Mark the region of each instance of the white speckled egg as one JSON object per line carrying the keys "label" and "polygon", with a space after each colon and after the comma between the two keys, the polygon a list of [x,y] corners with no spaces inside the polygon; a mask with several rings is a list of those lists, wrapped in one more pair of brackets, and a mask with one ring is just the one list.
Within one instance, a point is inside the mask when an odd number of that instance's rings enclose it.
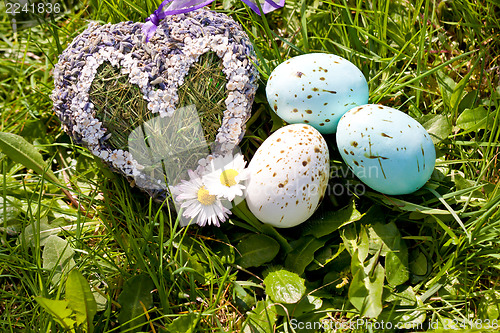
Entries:
{"label": "white speckled egg", "polygon": [[429,179],[434,169],[436,156],[435,148],[430,136],[420,123],[401,111],[381,105],[369,104],[350,109],[339,121],[337,133],[337,145],[344,161],[358,178],[373,189],[389,195],[399,195],[412,193],[422,187]]}
{"label": "white speckled egg", "polygon": [[311,126],[303,124],[295,124],[283,127],[267,138],[256,152],[249,165],[251,175],[247,185],[246,201],[251,212],[262,222],[281,228],[293,227],[305,221],[313,214],[323,197],[328,184],[329,174],[329,153],[327,145],[321,134]]}
{"label": "white speckled egg", "polygon": [[314,127],[323,134],[336,133],[338,121],[344,113],[355,106],[362,105],[368,103],[369,92],[367,82],[361,71],[353,64],[347,60],[336,55],[323,53],[311,53],[294,57],[282,63],[274,69],[267,83],[266,90],[267,99],[272,109],[284,120],[289,123],[305,123]]}

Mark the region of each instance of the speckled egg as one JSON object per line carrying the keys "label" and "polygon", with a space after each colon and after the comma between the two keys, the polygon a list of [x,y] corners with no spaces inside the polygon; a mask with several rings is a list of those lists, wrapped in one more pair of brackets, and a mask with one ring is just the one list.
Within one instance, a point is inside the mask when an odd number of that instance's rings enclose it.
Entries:
{"label": "speckled egg", "polygon": [[381,105],[370,104],[352,108],[339,121],[337,133],[337,144],[343,159],[357,177],[371,188],[382,193],[392,195],[399,195],[412,193],[422,187],[430,177],[433,171],[436,157],[435,148],[430,136],[420,123],[401,111]]}
{"label": "speckled egg", "polygon": [[342,115],[355,106],[362,105],[368,103],[369,92],[367,82],[361,71],[353,64],[347,60],[336,55],[323,53],[311,53],[292,58],[282,63],[274,69],[267,83],[266,90],[267,99],[272,109],[284,120],[289,123],[305,123],[311,125],[323,134],[336,133],[338,122]]}
{"label": "speckled egg", "polygon": [[311,126],[303,124],[296,124],[286,126],[278,130],[266,139],[256,152],[249,165],[251,175],[247,185],[246,201],[251,212],[262,222],[281,228],[293,227],[305,221],[313,214],[323,197],[328,183],[329,173],[329,153],[327,145],[321,134]]}

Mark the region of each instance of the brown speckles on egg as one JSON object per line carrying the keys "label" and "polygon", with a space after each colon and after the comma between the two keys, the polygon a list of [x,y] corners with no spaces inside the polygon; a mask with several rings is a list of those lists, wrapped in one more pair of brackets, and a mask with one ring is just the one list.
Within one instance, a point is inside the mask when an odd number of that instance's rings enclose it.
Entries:
{"label": "brown speckles on egg", "polygon": [[325,92],[333,94],[337,94],[337,92],[332,90],[330,90],[322,89],[323,92]]}
{"label": "brown speckles on egg", "polygon": [[319,91],[320,90],[316,87],[315,87],[311,89],[315,92]]}
{"label": "brown speckles on egg", "polygon": [[307,109],[307,110],[304,111],[308,114],[312,114],[312,110]]}
{"label": "brown speckles on egg", "polygon": [[363,109],[362,107],[359,107],[350,112],[353,116],[354,115]]}
{"label": "brown speckles on egg", "polygon": [[325,81],[326,80],[325,77],[320,77],[321,82],[322,81]]}
{"label": "brown speckles on egg", "polygon": [[310,122],[308,120],[304,120],[304,124],[305,122],[306,124]]}
{"label": "brown speckles on egg", "polygon": [[307,98],[307,99],[311,99],[313,96],[312,95],[308,95]]}

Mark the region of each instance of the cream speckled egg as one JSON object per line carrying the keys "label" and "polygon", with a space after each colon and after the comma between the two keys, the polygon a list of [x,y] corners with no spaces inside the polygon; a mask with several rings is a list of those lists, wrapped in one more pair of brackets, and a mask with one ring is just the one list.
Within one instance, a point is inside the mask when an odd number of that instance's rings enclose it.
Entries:
{"label": "cream speckled egg", "polygon": [[256,152],[249,165],[251,175],[247,185],[246,201],[251,212],[262,222],[281,228],[293,227],[307,220],[315,211],[324,195],[329,180],[329,153],[327,145],[321,134],[311,126],[303,124],[296,124],[283,127],[268,137]]}

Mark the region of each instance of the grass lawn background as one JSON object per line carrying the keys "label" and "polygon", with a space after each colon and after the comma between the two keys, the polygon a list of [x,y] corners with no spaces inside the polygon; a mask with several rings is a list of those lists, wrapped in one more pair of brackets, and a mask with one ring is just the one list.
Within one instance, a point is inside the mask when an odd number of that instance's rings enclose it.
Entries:
{"label": "grass lawn background", "polygon": [[[143,22],[160,4],[150,1],[60,1],[61,15],[17,14],[15,31],[5,3],[0,3],[0,126],[21,148],[7,151],[4,134],[0,154],[0,332],[54,332],[77,324],[76,331],[227,332],[322,331],[318,329],[301,330],[297,323],[318,323],[323,319],[352,331],[349,324],[366,317],[368,322],[404,322],[412,332],[453,326],[460,329],[497,327],[500,314],[499,260],[500,224],[499,156],[500,152],[500,12],[498,0],[411,1],[287,1],[284,8],[260,17],[239,1],[216,2],[211,8],[228,14],[243,25],[256,48],[261,79],[247,131],[240,147],[249,160],[264,139],[284,124],[274,116],[265,98],[265,83],[272,70],[285,59],[302,53],[325,52],[340,55],[359,67],[369,82],[370,101],[399,109],[421,122],[434,139],[437,155],[436,170],[426,187],[410,195],[389,197],[370,190],[358,197],[336,192],[327,196],[310,222],[288,231],[262,226],[242,208],[219,228],[179,227],[174,214],[114,174],[84,148],[73,145],[54,114],[49,96],[53,88],[51,71],[60,53],[92,20],[110,24],[128,20]],[[325,136],[330,148],[331,164],[339,170],[330,184],[356,183],[335,149],[335,136]],[[360,327],[357,332],[395,332],[391,329]]]}

